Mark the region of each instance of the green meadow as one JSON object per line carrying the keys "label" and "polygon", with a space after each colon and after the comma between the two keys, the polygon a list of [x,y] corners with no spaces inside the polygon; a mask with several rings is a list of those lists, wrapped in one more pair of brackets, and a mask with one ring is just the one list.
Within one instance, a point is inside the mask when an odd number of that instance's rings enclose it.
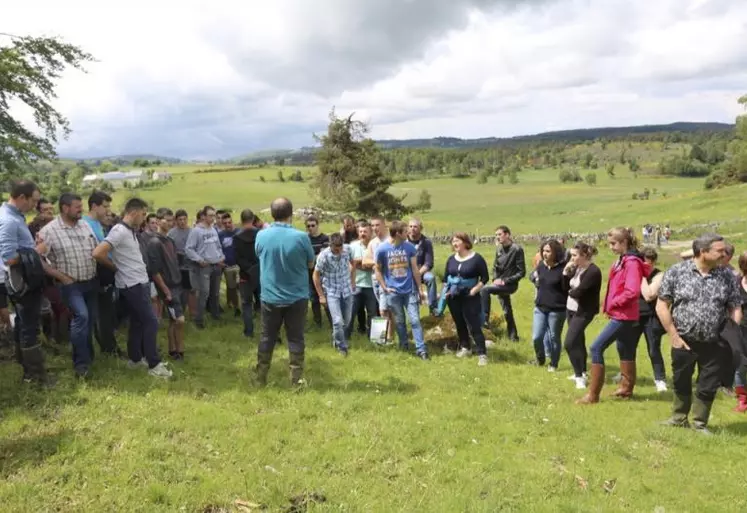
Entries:
{"label": "green meadow", "polygon": [[[657,425],[669,415],[671,393],[656,394],[644,342],[638,349],[639,386],[632,401],[609,399],[613,386],[608,379],[601,404],[585,408],[573,403],[581,394],[567,378],[572,372],[565,353],[556,374],[530,365],[533,288],[525,279],[514,299],[521,340],[514,344],[498,336],[489,352],[490,366],[478,369],[475,358],[460,360],[442,353],[443,340],[431,341],[432,360],[426,363],[389,347],[379,349],[355,334],[350,358],[344,359],[331,349],[329,329],[307,328],[306,388],[295,393],[288,385],[286,345],[277,346],[269,387],[258,391],[249,384],[249,370],[256,360],[256,340],[242,338],[240,321],[230,315],[201,333],[187,326],[186,361],[172,364],[174,380],[158,381],[115,360],[97,359],[89,383],[72,379],[69,346],[47,347],[49,366],[60,378],[56,389],[46,392],[20,385],[20,368],[6,358],[0,365],[0,510],[11,512],[50,511],[193,512],[300,511],[319,512],[494,512],[498,511],[633,512],[743,511],[747,504],[742,488],[747,417],[731,412],[734,400],[719,394],[712,415],[713,438]],[[556,170],[521,171],[517,185],[448,178],[395,184],[394,190],[416,200],[422,188],[432,193],[432,210],[422,214],[427,233],[460,230],[490,234],[497,224],[507,224],[517,233],[596,232],[618,225],[670,222],[673,229],[701,223],[729,221],[722,230],[744,250],[744,189],[739,186],[706,193],[702,179],[667,179],[619,170],[614,180],[597,170],[598,184],[561,185]],[[260,213],[276,195],[288,196],[298,208],[311,203],[306,183],[276,182],[278,168],[200,174],[174,166],[172,183],[140,194],[158,207],[186,208],[190,214],[205,204],[237,210],[249,207]],[[688,240],[679,240],[661,249],[664,264],[673,263]],[[608,378],[618,371],[618,359],[613,347],[606,353]],[[442,270],[449,248],[437,246],[437,272]],[[589,344],[605,321],[598,317],[586,333]],[[606,269],[613,258],[602,246],[597,264]],[[649,200],[630,199],[647,188],[652,193]],[[492,262],[492,246],[477,248]],[[159,344],[165,353],[166,335],[162,327]],[[121,206],[126,193],[117,193],[115,202]],[[526,246],[528,261],[537,248]],[[293,509],[291,501],[305,502],[305,506]]]}

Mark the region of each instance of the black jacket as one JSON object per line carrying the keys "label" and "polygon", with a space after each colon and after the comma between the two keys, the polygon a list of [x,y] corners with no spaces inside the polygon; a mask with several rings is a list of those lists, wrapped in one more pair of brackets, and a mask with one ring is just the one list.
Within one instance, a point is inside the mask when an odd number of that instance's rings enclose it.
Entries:
{"label": "black jacket", "polygon": [[428,271],[432,271],[434,266],[434,249],[431,241],[425,236],[421,234],[420,239],[416,242],[408,238],[408,241],[416,247],[416,263],[419,268],[425,266]]}
{"label": "black jacket", "polygon": [[600,309],[600,295],[602,284],[602,273],[598,266],[592,263],[582,275],[579,285],[574,289],[570,289],[570,281],[574,276],[564,276],[564,280],[563,285],[569,296],[578,302],[578,308],[576,314],[583,316],[590,317],[599,313]]}
{"label": "black jacket", "polygon": [[248,229],[244,229],[234,237],[234,243],[236,258],[240,271],[240,279],[252,282],[258,278],[259,264],[255,248],[255,243],[258,231],[255,227]]}
{"label": "black jacket", "polygon": [[506,285],[512,285],[517,286],[519,281],[526,275],[526,271],[524,251],[520,246],[512,242],[510,246],[506,247],[501,245],[497,247],[493,268],[494,279],[498,279],[503,280]]}

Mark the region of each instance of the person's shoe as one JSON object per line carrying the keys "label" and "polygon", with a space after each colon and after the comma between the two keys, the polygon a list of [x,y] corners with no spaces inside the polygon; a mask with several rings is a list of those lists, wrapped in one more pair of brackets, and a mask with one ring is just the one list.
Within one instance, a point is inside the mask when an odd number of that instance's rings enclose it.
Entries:
{"label": "person's shoe", "polygon": [[246,338],[250,338],[250,339],[254,337],[254,333],[252,332],[244,332],[243,335]]}
{"label": "person's shoe", "polygon": [[235,308],[234,313],[234,317],[237,318],[241,317],[242,315],[242,313],[240,309],[239,308]]}
{"label": "person's shoe", "polygon": [[200,322],[196,321],[194,323],[195,328],[199,330],[203,330],[205,329],[205,325],[204,322]]}
{"label": "person's shoe", "polygon": [[478,359],[478,363],[477,365],[481,367],[483,366],[487,366],[489,363],[489,361],[487,355],[479,355]]}
{"label": "person's shoe", "polygon": [[722,393],[727,396],[731,397],[735,397],[735,393],[734,392],[731,388],[725,387],[720,387],[719,390]]}
{"label": "person's shoe", "polygon": [[551,373],[555,373],[557,371],[557,367],[553,366],[554,365],[550,365],[547,367],[547,371]]}
{"label": "person's shoe", "polygon": [[581,390],[586,389],[587,385],[587,381],[585,377],[581,376],[583,377],[574,377],[575,383],[575,388]]}
{"label": "person's shoe", "polygon": [[495,342],[491,340],[486,340],[485,343],[486,348],[490,348],[495,347]]}
{"label": "person's shoe", "polygon": [[144,358],[137,362],[131,361],[133,360],[128,360],[127,365],[128,369],[148,368],[148,364],[147,362]]}
{"label": "person's shoe", "polygon": [[297,387],[304,384],[302,381],[305,356],[303,353],[289,353],[289,361],[290,381],[292,387]]}
{"label": "person's shoe", "polygon": [[611,394],[615,397],[625,399],[630,398],[633,394],[634,389],[636,382],[636,361],[624,361],[624,360],[620,362],[620,366],[622,378],[617,389]]}
{"label": "person's shoe", "polygon": [[667,392],[668,390],[667,384],[666,381],[662,380],[656,380],[655,383],[656,391],[659,393]]}
{"label": "person's shoe", "polygon": [[747,411],[747,392],[744,386],[735,386],[735,391],[737,398],[737,404],[733,411],[740,413],[743,413]]}
{"label": "person's shoe", "polygon": [[89,376],[89,370],[86,366],[81,366],[74,369],[75,375],[77,379],[86,380]]}
{"label": "person's shoe", "polygon": [[693,430],[698,433],[705,436],[714,436],[714,433],[704,426],[700,426],[694,425]]}
{"label": "person's shoe", "polygon": [[542,367],[545,365],[545,360],[535,359],[534,359],[527,362],[529,365],[535,366]]}
{"label": "person's shoe", "polygon": [[510,334],[508,337],[509,341],[512,342],[516,343],[520,342],[520,339],[518,335],[516,334]]}
{"label": "person's shoe", "polygon": [[421,352],[423,353],[419,353],[418,356],[421,360],[425,361],[429,361],[430,359],[430,357],[427,352]]}
{"label": "person's shoe", "polygon": [[453,354],[453,352],[448,346],[448,344],[444,344],[443,349],[443,354],[448,355]]}
{"label": "person's shoe", "polygon": [[580,399],[576,401],[576,404],[594,404],[599,402],[600,394],[604,384],[605,367],[601,364],[592,364],[590,376],[590,380],[589,389],[586,395]]}
{"label": "person's shoe", "polygon": [[686,418],[683,420],[672,417],[668,419],[659,423],[661,426],[670,427],[690,428],[689,422]]}
{"label": "person's shoe", "polygon": [[347,357],[349,355],[349,351],[348,348],[338,347],[337,346],[337,350],[343,357]]}
{"label": "person's shoe", "polygon": [[148,374],[154,377],[165,379],[171,378],[173,374],[171,370],[169,370],[163,362],[159,362],[154,368],[149,369]]}
{"label": "person's shoe", "polygon": [[463,358],[471,356],[472,352],[470,349],[464,348],[460,348],[456,355],[457,358]]}

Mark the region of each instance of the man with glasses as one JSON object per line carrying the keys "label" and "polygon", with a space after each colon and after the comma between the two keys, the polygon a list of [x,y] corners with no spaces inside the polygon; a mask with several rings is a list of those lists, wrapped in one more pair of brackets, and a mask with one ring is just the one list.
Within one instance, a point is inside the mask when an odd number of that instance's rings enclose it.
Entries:
{"label": "man with glasses", "polygon": [[207,205],[202,211],[202,215],[197,224],[190,232],[185,248],[186,257],[192,262],[190,281],[197,294],[197,306],[194,320],[195,326],[199,329],[204,329],[204,313],[210,297],[210,311],[214,320],[220,320],[219,297],[222,272],[224,265],[224,256],[217,231],[213,225],[215,218],[215,209]]}
{"label": "man with glasses", "polygon": [[318,256],[313,274],[313,282],[321,304],[327,306],[332,319],[333,335],[333,342],[336,349],[344,356],[348,355],[347,327],[351,322],[353,303],[353,292],[355,288],[355,270],[348,247],[343,245],[343,239],[341,234],[334,233],[330,237],[330,246],[322,251]]}
{"label": "man with glasses", "polygon": [[[306,228],[314,253],[316,259],[323,250],[329,247],[329,236],[321,232],[318,217],[311,215],[306,218]],[[321,313],[322,307],[319,296],[313,282],[313,270],[309,271],[309,282],[311,294],[310,299],[311,299],[312,313],[314,322],[318,328],[321,328],[322,322],[322,317]],[[324,309],[330,326],[332,326],[332,319],[329,311],[325,305]]]}

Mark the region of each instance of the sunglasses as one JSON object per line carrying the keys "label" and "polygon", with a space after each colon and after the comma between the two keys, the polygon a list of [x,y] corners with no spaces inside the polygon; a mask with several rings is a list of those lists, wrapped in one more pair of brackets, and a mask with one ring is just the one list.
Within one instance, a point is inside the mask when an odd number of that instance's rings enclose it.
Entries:
{"label": "sunglasses", "polygon": [[314,228],[318,225],[314,224],[307,224],[306,227],[309,228]]}

